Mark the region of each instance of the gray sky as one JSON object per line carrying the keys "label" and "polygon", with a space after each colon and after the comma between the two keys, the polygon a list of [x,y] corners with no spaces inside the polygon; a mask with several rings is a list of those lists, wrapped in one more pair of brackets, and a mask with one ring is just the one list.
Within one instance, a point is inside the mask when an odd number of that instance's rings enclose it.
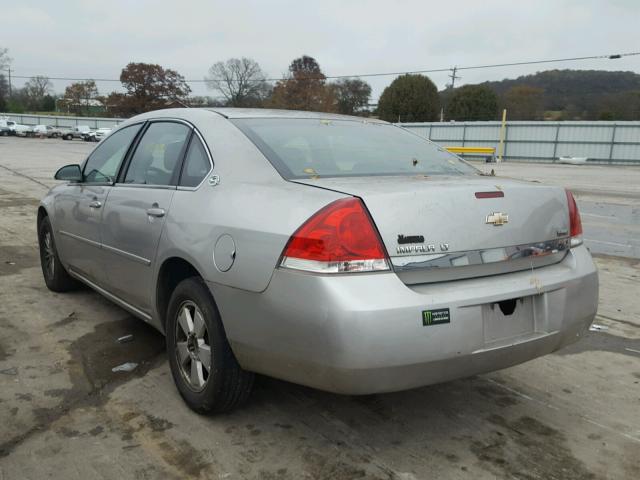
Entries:
{"label": "gray sky", "polygon": [[[202,79],[211,63],[233,57],[247,56],[255,59],[270,77],[281,77],[293,58],[305,54],[316,57],[326,75],[401,71],[580,56],[640,51],[640,0],[543,0],[529,1],[467,0],[441,1],[325,0],[314,2],[279,0],[260,1],[161,0],[121,1],[60,0],[55,2],[21,1],[3,2],[0,46],[9,48],[15,74],[117,79],[122,68],[130,61],[156,63],[176,70],[188,79]],[[594,60],[557,64],[511,67],[460,72],[459,84],[502,79],[554,68],[625,70],[640,72],[640,55],[616,60]],[[393,76],[365,79],[372,85],[374,102]],[[449,80],[446,72],[428,75],[442,89]],[[216,95],[201,84],[191,84],[194,95]],[[106,94],[119,87],[119,83],[98,83],[100,94]],[[55,90],[61,93],[68,82],[54,81]]]}

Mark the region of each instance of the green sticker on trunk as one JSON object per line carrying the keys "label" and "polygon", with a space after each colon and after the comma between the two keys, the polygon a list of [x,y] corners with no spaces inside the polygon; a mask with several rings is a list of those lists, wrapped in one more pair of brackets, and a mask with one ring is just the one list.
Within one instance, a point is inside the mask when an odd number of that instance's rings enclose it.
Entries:
{"label": "green sticker on trunk", "polygon": [[427,310],[422,312],[422,320],[423,326],[428,326],[447,323],[450,323],[450,311],[448,307],[443,309]]}

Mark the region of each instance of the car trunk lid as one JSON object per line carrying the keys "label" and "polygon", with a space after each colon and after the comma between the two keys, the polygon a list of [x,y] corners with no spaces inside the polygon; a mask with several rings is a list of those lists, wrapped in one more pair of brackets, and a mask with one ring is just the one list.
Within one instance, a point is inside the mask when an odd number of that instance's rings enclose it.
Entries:
{"label": "car trunk lid", "polygon": [[560,188],[496,177],[469,176],[367,176],[298,179],[294,182],[357,196],[363,200],[379,231],[395,271],[406,284],[415,284],[491,275],[540,267],[558,262],[563,258],[569,245],[569,224],[566,192]]}

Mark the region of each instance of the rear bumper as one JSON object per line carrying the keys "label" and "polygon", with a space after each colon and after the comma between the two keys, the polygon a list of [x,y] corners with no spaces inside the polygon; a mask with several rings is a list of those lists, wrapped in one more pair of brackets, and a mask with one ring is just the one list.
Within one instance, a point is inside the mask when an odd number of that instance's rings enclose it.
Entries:
{"label": "rear bumper", "polygon": [[[253,293],[209,283],[218,304],[229,340],[240,363],[246,369],[320,389],[344,394],[366,394],[403,390],[508,367],[554,351],[578,339],[591,323],[596,313],[598,301],[598,279],[596,269],[587,248],[581,246],[570,251],[561,263],[539,269],[488,277],[408,287],[393,273],[329,276],[313,275],[285,270],[276,270],[268,288],[263,293]],[[496,334],[495,324],[488,325],[486,304],[530,296],[533,310],[532,329],[503,338]],[[450,309],[450,323],[423,327],[422,310]]]}

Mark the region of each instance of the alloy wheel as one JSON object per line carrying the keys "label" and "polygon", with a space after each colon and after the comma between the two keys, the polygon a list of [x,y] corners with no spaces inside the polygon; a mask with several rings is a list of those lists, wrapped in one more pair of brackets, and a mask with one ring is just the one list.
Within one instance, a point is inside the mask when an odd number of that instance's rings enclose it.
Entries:
{"label": "alloy wheel", "polygon": [[43,236],[43,247],[44,263],[48,278],[53,278],[55,273],[55,255],[51,233],[48,229]]}
{"label": "alloy wheel", "polygon": [[177,320],[175,324],[175,353],[180,372],[190,388],[195,391],[202,391],[207,385],[211,368],[211,349],[208,331],[202,312],[194,302],[185,300],[177,311]]}

